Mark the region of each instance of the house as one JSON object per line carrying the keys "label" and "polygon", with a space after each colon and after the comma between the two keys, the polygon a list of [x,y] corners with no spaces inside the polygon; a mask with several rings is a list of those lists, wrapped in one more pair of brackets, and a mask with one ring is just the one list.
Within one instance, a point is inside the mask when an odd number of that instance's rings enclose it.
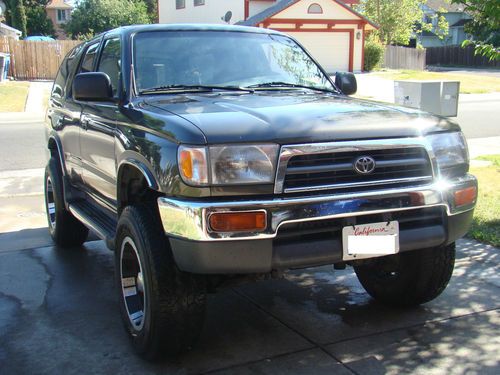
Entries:
{"label": "house", "polygon": [[358,0],[236,0],[229,1],[213,0],[158,0],[159,23],[226,23],[268,28],[284,32],[297,39],[330,74],[339,71],[361,71],[363,66],[365,37],[368,32],[377,29],[376,25],[353,9],[352,4],[358,4]]}
{"label": "house", "polygon": [[4,36],[8,37],[13,38],[18,41],[22,34],[22,32],[12,27],[0,22],[0,36]]}
{"label": "house", "polygon": [[67,38],[62,26],[65,23],[70,19],[73,8],[69,1],[59,0],[51,0],[46,7],[46,11],[47,15],[54,25],[55,35],[57,39],[65,39]]}
{"label": "house", "polygon": [[451,4],[449,0],[428,0],[427,3],[421,6],[424,13],[424,17],[423,21],[427,23],[432,23],[435,28],[437,25],[438,16],[441,15],[445,17],[449,25],[448,35],[441,39],[433,31],[425,31],[416,36],[416,42],[425,48],[430,47],[434,47],[456,45],[461,45],[464,40],[468,39],[468,37],[464,30],[465,25],[471,18],[471,16],[464,12],[464,8],[463,4]]}

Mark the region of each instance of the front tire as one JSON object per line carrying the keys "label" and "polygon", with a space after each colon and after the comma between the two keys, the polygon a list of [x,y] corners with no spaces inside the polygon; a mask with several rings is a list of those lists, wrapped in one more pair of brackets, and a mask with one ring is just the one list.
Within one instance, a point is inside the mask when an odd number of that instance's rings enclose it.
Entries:
{"label": "front tire", "polygon": [[394,255],[376,258],[364,264],[354,267],[357,277],[364,288],[374,299],[388,305],[404,307],[416,306],[430,301],[439,296],[445,289],[451,277],[454,268],[455,254],[455,243],[444,247],[422,249]]}
{"label": "front tire", "polygon": [[126,207],[120,217],[117,229],[115,257],[116,280],[120,303],[120,309],[126,330],[130,337],[135,351],[142,357],[148,360],[158,359],[162,354],[171,357],[179,355],[191,347],[197,339],[202,329],[205,314],[206,296],[204,279],[195,275],[181,272],[177,269],[168,241],[159,222],[158,213],[146,205]]}
{"label": "front tire", "polygon": [[66,209],[63,193],[63,186],[61,169],[57,159],[51,156],[45,171],[45,181],[44,185],[45,201],[49,232],[54,242],[59,246],[64,248],[79,247],[85,242],[88,236],[89,230]]}

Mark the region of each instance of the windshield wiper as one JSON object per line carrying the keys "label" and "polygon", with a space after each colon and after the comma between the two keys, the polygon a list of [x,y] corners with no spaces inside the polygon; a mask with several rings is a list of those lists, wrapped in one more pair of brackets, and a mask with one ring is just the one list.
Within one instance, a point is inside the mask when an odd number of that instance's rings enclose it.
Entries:
{"label": "windshield wiper", "polygon": [[190,85],[172,84],[174,85],[169,85],[154,87],[142,90],[138,93],[143,94],[148,94],[164,92],[212,92],[217,90],[226,91],[236,91],[253,92],[254,90],[247,88],[240,87],[236,86],[228,86],[206,85]]}
{"label": "windshield wiper", "polygon": [[314,87],[316,86],[310,86],[285,82],[277,81],[273,81],[275,82],[268,82],[251,85],[247,86],[249,88],[265,89],[266,88],[301,88],[319,91],[324,92],[335,93],[339,93],[335,90],[333,89]]}

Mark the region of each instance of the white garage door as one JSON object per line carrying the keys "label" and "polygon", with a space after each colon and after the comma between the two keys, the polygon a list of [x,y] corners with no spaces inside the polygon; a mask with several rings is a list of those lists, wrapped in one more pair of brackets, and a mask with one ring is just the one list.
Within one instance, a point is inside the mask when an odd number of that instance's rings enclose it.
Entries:
{"label": "white garage door", "polygon": [[333,73],[339,71],[349,71],[349,33],[343,32],[293,32],[295,33],[287,33],[296,39],[297,39],[322,66],[328,73]]}

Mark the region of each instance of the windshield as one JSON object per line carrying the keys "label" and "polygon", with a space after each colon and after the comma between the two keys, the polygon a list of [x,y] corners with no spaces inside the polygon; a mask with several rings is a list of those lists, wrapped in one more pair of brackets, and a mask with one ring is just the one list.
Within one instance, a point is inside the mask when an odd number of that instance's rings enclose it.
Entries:
{"label": "windshield", "polygon": [[181,89],[186,86],[241,87],[268,88],[301,86],[325,90],[335,90],[320,69],[294,41],[286,36],[252,33],[215,31],[157,31],[138,33],[134,38],[134,72],[138,93],[157,88],[172,88]]}

